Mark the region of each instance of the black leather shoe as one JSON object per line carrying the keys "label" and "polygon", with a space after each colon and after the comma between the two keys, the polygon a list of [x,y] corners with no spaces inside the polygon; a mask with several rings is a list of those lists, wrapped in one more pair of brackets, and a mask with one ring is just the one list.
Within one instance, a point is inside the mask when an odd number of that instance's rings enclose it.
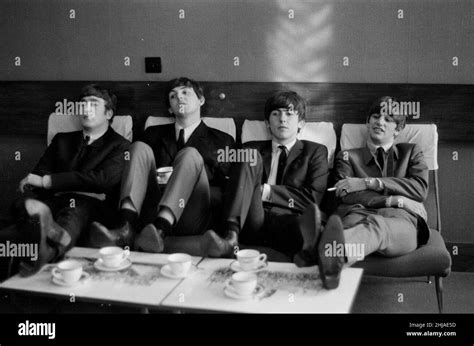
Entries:
{"label": "black leather shoe", "polygon": [[[30,218],[22,225],[21,230],[28,241],[36,242],[38,246],[37,258],[32,258],[28,260],[24,260],[20,262],[20,275],[25,276],[29,276],[34,274],[40,270],[45,264],[53,260],[64,253],[66,246],[68,246],[71,240],[69,234],[60,226],[55,222],[48,206],[40,201],[28,198],[25,202],[25,207]],[[48,244],[48,239],[57,244],[54,247]]]}
{"label": "black leather shoe", "polygon": [[318,259],[314,250],[318,242],[321,232],[321,213],[316,203],[311,203],[306,209],[304,213],[298,218],[298,228],[303,240],[303,245],[302,250],[295,255],[293,261],[299,267],[305,267],[315,265],[318,263]]}
{"label": "black leather shoe", "polygon": [[115,229],[109,229],[98,222],[92,222],[90,229],[90,239],[89,237],[90,245],[93,247],[99,248],[108,246],[129,247],[133,244],[133,239],[134,231],[130,223],[126,222],[119,228]]}
{"label": "black leather shoe", "polygon": [[135,241],[134,248],[139,251],[149,252],[154,253],[160,253],[164,251],[164,233],[161,229],[157,229],[154,224],[147,224],[143,229],[137,237]]}
{"label": "black leather shoe", "polygon": [[344,245],[345,243],[343,231],[343,225],[340,217],[336,215],[332,215],[329,219],[322,233],[316,248],[317,250],[318,264],[321,278],[326,289],[334,289],[338,287],[340,279],[340,274],[343,268],[345,261],[344,253],[345,253]]}

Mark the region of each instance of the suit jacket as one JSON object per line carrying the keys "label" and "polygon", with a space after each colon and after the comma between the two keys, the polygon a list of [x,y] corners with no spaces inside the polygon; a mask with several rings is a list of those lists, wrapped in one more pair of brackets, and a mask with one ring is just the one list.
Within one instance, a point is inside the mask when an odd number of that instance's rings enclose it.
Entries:
{"label": "suit jacket", "polygon": [[[226,162],[218,162],[217,158],[219,149],[225,149],[226,145],[230,149],[235,147],[235,142],[231,136],[219,130],[208,127],[202,120],[200,124],[186,142],[185,147],[193,147],[198,150],[202,157],[204,162],[210,186],[214,186],[224,188],[230,168],[230,163]],[[168,166],[172,166],[174,160],[178,151],[174,124],[152,126],[147,128],[141,140],[149,145],[153,149],[156,165],[157,167]]]}
{"label": "suit jacket", "polygon": [[[293,201],[293,209],[302,212],[307,207],[309,203],[320,203],[322,199],[327,185],[328,171],[328,155],[327,148],[323,145],[314,142],[303,140],[297,140],[295,144],[288,154],[286,164],[283,173],[281,185],[271,185],[271,204],[283,208],[287,208],[291,200]],[[263,160],[264,172],[262,184],[266,182],[270,174],[272,155],[272,140],[260,141],[249,142],[245,144],[245,148],[253,148],[258,150]]]}
{"label": "suit jacket", "polygon": [[[351,193],[342,198],[342,204],[338,209],[338,214],[342,217],[355,210],[360,209],[361,205],[367,208],[385,208],[385,202],[388,196],[401,195],[421,203],[427,198],[429,182],[429,172],[421,149],[417,144],[405,143],[394,144],[389,154],[387,165],[387,176],[384,177],[374,158],[367,147],[358,148],[339,152],[336,158],[335,169],[336,181],[349,177],[357,177],[361,178],[376,177],[384,183],[384,190],[380,192],[368,190]],[[429,228],[420,215],[413,214],[419,231],[419,244],[425,244],[429,236]]]}
{"label": "suit jacket", "polygon": [[79,191],[83,192],[106,193],[106,200],[115,207],[118,202],[122,170],[126,159],[126,155],[130,142],[109,127],[106,133],[89,145],[83,146],[83,132],[79,131],[67,133],[57,133],[36,166],[32,173],[42,176],[51,174],[51,192]]}

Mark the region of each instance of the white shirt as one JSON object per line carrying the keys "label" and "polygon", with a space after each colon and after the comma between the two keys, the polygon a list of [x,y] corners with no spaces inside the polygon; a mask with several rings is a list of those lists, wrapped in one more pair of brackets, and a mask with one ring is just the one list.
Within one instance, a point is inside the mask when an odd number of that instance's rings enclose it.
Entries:
{"label": "white shirt", "polygon": [[[271,185],[276,185],[276,180],[278,169],[278,164],[280,156],[282,150],[278,147],[282,145],[272,140],[272,156],[270,172],[267,183],[264,185],[262,193],[262,200],[267,201],[271,201]],[[287,156],[291,150],[296,142],[296,138],[295,140],[285,145],[287,152]]]}
{"label": "white shirt", "polygon": [[188,140],[198,126],[199,126],[201,122],[200,118],[199,121],[198,121],[191,125],[185,128],[181,127],[176,121],[175,124],[175,132],[177,142],[179,138],[179,133],[181,129],[184,129],[184,143],[187,143]]}

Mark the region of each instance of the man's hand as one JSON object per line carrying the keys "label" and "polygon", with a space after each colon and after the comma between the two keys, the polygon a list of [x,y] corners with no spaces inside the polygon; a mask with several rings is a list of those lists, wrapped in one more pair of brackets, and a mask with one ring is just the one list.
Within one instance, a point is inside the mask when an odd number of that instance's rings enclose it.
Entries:
{"label": "man's hand", "polygon": [[427,220],[427,213],[425,208],[423,204],[406,197],[402,196],[393,196],[392,199],[391,206],[401,208],[421,216],[423,219]]}
{"label": "man's hand", "polygon": [[365,182],[363,178],[346,178],[339,181],[335,184],[336,190],[336,196],[339,197],[343,197],[348,194],[354,192],[366,190],[366,186]]}
{"label": "man's hand", "polygon": [[33,174],[29,174],[23,179],[22,179],[19,185],[19,189],[23,194],[24,192],[25,186],[43,187],[43,179],[41,176]]}

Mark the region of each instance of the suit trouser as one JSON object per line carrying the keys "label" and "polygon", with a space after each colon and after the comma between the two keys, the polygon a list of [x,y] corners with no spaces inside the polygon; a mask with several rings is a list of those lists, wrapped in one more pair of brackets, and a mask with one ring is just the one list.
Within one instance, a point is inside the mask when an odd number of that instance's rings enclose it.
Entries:
{"label": "suit trouser", "polygon": [[[63,228],[71,236],[71,241],[67,247],[62,249],[58,256],[60,256],[75,245],[79,239],[87,239],[86,232],[91,221],[96,220],[106,223],[106,219],[113,211],[108,208],[100,201],[94,198],[76,194],[67,194],[56,196],[50,193],[38,192],[40,193],[29,192],[16,197],[11,207],[11,213],[17,225],[12,225],[0,231],[0,243],[5,244],[7,240],[11,243],[37,243],[40,239],[40,234],[27,235],[23,234],[21,228],[30,218],[25,208],[25,200],[29,198],[38,199],[47,205],[50,209],[55,222]],[[5,274],[7,265],[10,259],[0,259],[0,278]],[[14,266],[17,267],[19,258],[14,258],[15,262]]]}
{"label": "suit trouser", "polygon": [[[396,208],[362,209],[353,211],[346,215],[343,219],[345,243],[349,245],[352,244],[363,244],[364,248],[364,257],[376,251],[384,256],[391,257],[400,256],[413,251],[417,248],[417,230],[416,221],[409,213],[404,210]],[[349,262],[354,262],[355,258],[351,259],[349,255]]]}
{"label": "suit trouser", "polygon": [[14,202],[12,206],[12,214],[18,225],[19,225],[29,218],[24,205],[26,199],[31,198],[40,200],[48,206],[56,223],[66,230],[71,237],[71,241],[67,248],[73,247],[80,238],[86,239],[86,232],[91,221],[96,220],[103,222],[107,225],[107,217],[113,212],[107,208],[103,202],[92,197],[71,193],[60,195],[54,195],[50,193],[40,193],[38,194],[32,193],[19,196]]}
{"label": "suit trouser", "polygon": [[176,225],[170,235],[193,235],[203,233],[207,228],[211,213],[210,201],[211,197],[209,182],[203,160],[197,149],[190,147],[186,147],[179,151],[173,162],[173,172],[164,190],[158,185],[155,160],[153,152],[150,146],[142,142],[134,142],[130,148],[130,162],[125,168],[122,176],[121,201],[129,197],[140,216],[141,221],[146,224],[153,222],[156,218],[161,207],[166,207],[174,214]]}
{"label": "suit trouser", "polygon": [[290,255],[297,253],[301,248],[303,244],[303,239],[297,227],[299,213],[295,210],[291,210],[262,202],[261,189],[261,184],[263,173],[263,161],[258,153],[256,165],[252,166],[247,162],[240,162],[233,164],[231,170],[230,181],[224,195],[224,208],[223,215],[225,221],[236,224],[240,227],[239,242],[246,245],[267,246]]}

